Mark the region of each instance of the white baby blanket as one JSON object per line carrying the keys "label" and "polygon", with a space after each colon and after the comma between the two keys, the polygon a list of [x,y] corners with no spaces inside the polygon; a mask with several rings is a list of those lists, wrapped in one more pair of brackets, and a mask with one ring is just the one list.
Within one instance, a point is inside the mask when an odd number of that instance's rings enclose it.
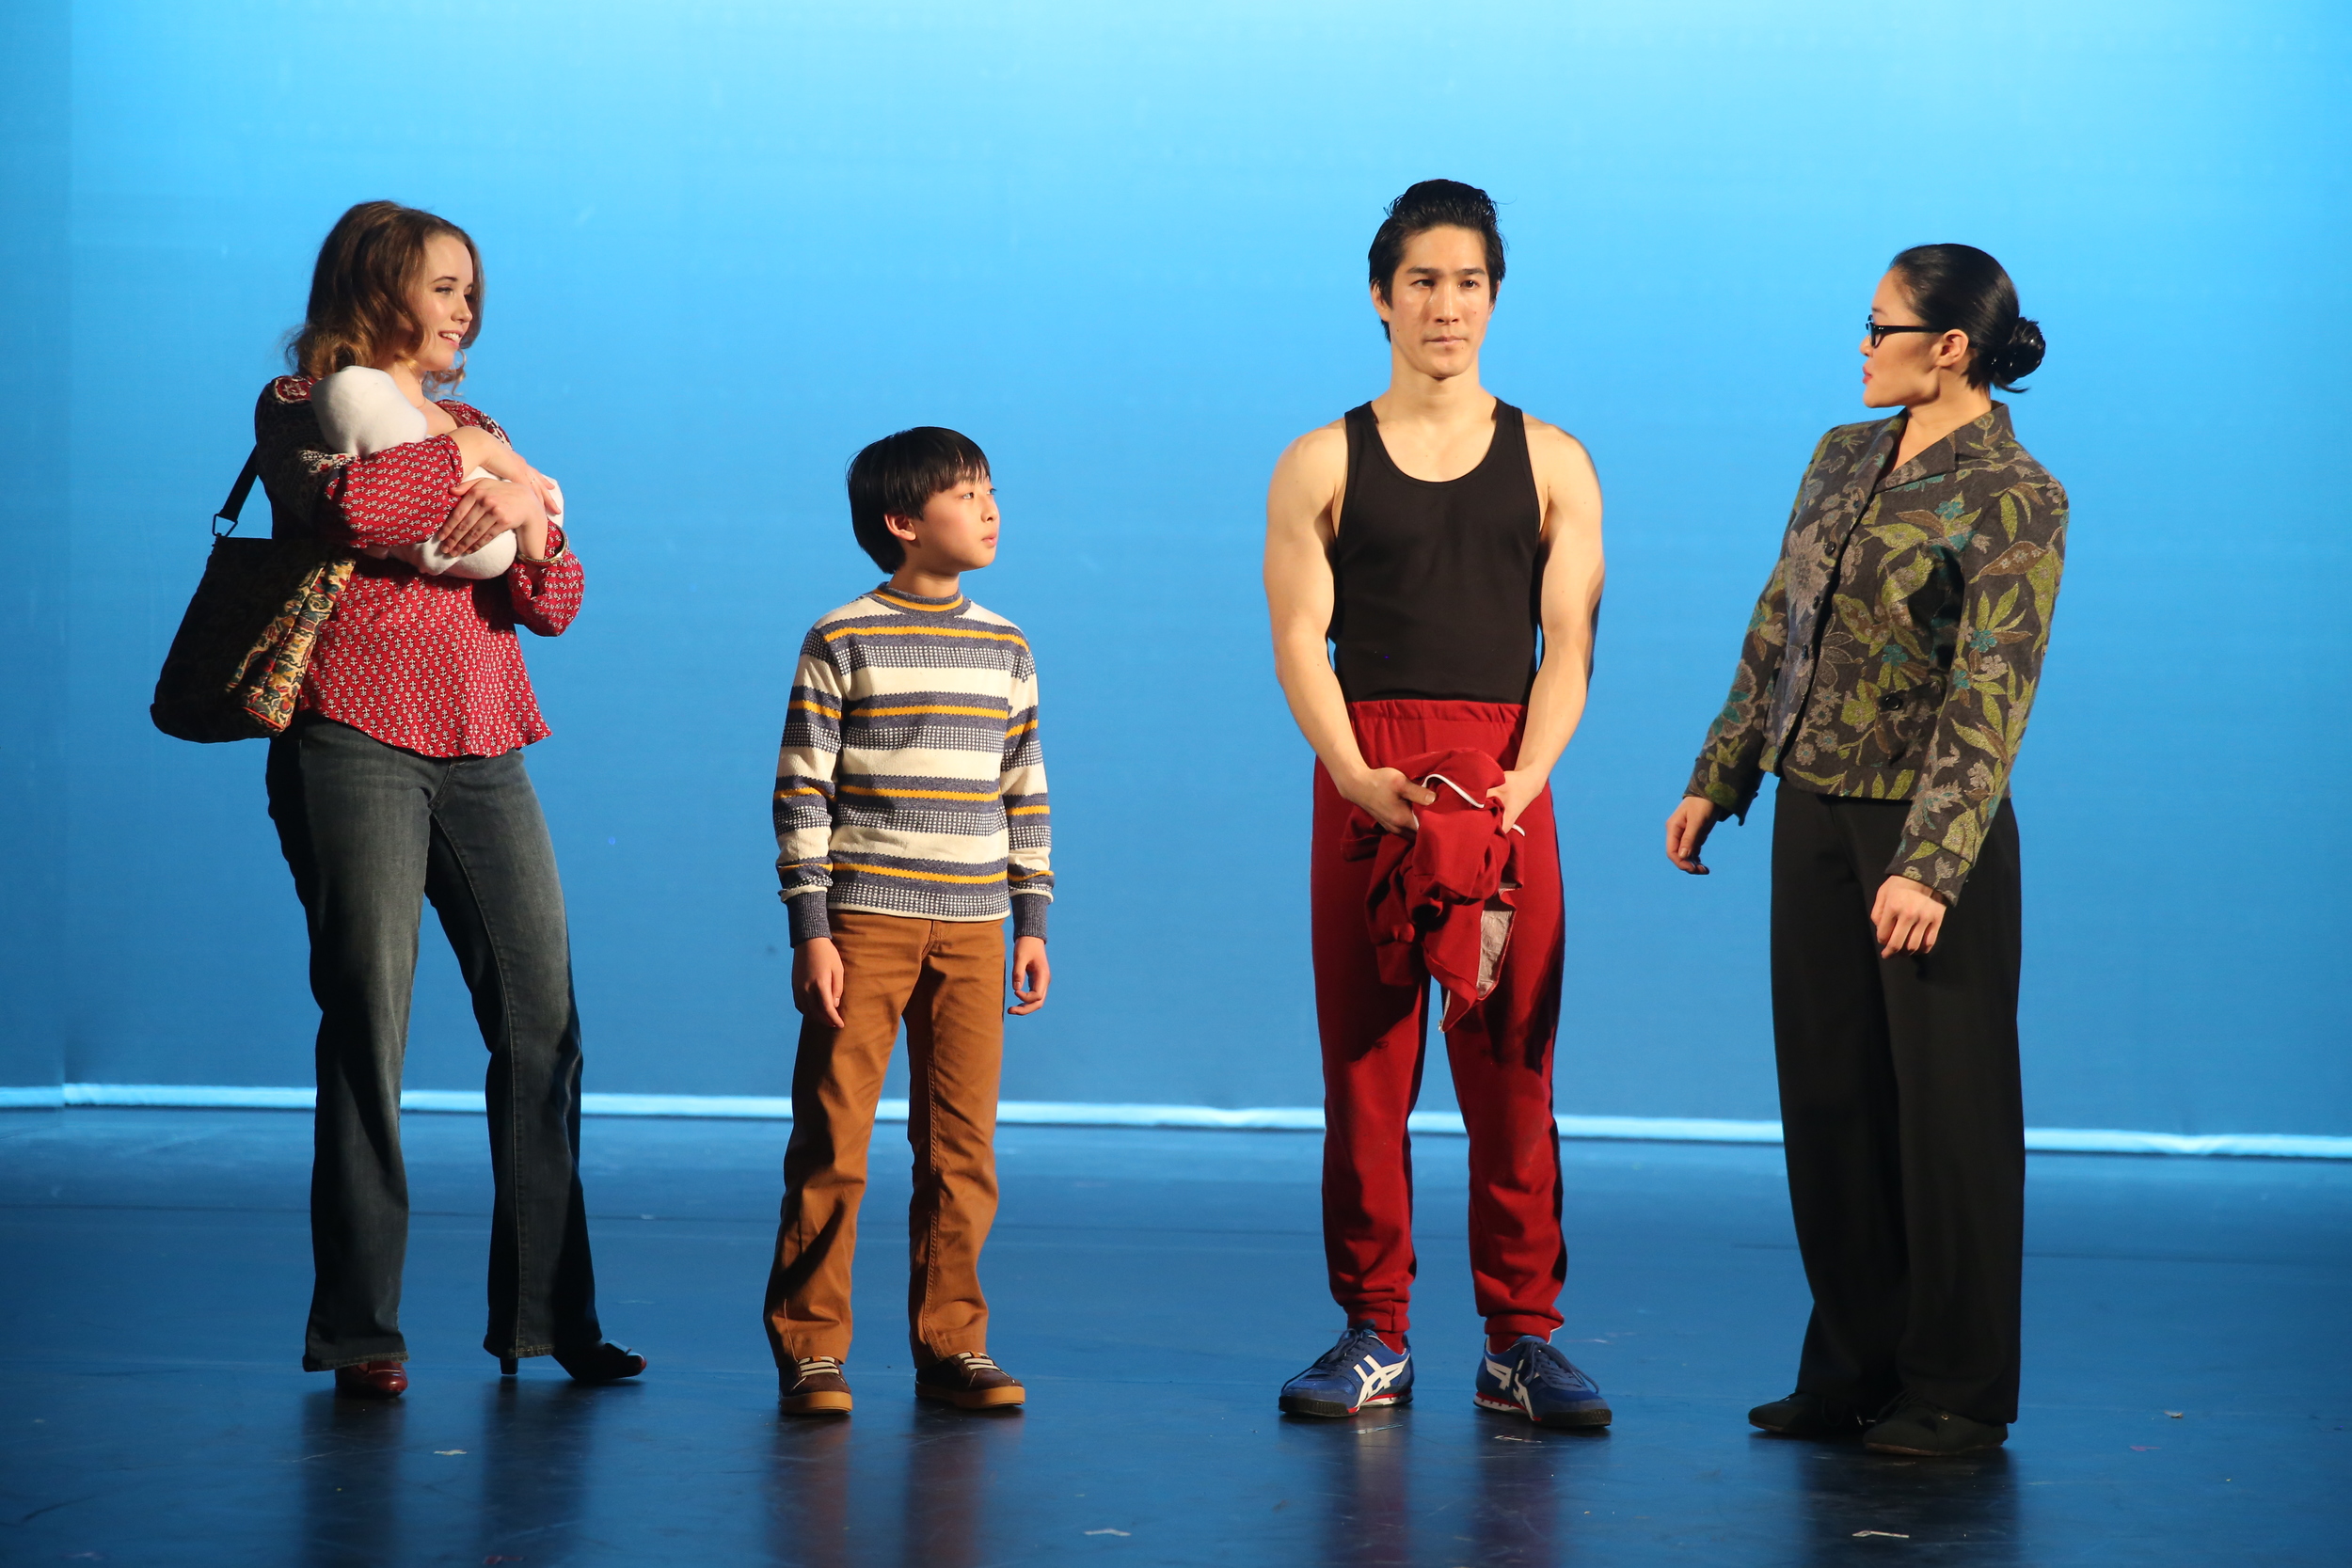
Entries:
{"label": "white baby blanket", "polygon": [[[366,367],[349,367],[321,379],[313,387],[310,399],[325,438],[333,451],[361,456],[427,438],[425,414],[406,400],[389,372]],[[461,557],[448,556],[430,538],[413,545],[369,547],[362,552],[376,558],[401,560],[424,574],[480,579],[499,577],[510,567],[517,551],[515,532],[502,532],[479,549]],[[492,476],[477,467],[465,475],[468,480]]]}

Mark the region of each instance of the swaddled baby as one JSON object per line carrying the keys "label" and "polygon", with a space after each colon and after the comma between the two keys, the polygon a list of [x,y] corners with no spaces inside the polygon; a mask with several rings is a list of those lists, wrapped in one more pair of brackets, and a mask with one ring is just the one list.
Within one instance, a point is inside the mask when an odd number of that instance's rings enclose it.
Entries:
{"label": "swaddled baby", "polygon": [[[320,379],[311,388],[310,401],[329,449],[363,457],[392,447],[427,438],[426,415],[407,400],[390,374],[369,367],[349,367]],[[424,574],[481,579],[500,577],[513,564],[516,552],[516,534],[507,531],[469,554],[455,558],[443,552],[433,538],[410,545],[367,547],[361,552],[375,558],[402,561]],[[478,466],[466,474],[467,481],[497,477]]]}

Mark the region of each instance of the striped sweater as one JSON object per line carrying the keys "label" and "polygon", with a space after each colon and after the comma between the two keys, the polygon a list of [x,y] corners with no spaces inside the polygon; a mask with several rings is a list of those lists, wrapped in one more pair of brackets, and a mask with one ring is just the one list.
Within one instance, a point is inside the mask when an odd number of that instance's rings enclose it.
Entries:
{"label": "striped sweater", "polygon": [[1011,909],[1017,935],[1043,937],[1052,895],[1050,812],[1037,721],[1037,677],[1030,651],[1019,627],[962,596],[933,600],[884,585],[819,618],[804,641],[794,678],[772,799],[782,896],[790,910],[793,944],[829,934],[828,908],[952,921],[1000,921]]}

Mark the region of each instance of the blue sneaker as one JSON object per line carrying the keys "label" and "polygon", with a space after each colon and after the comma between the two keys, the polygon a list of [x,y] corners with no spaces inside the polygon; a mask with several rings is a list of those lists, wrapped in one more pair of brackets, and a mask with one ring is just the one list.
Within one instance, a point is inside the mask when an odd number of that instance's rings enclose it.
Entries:
{"label": "blue sneaker", "polygon": [[1351,1323],[1335,1345],[1310,1367],[1282,1385],[1279,1404],[1288,1414],[1329,1418],[1351,1417],[1364,1408],[1411,1402],[1413,1370],[1409,1347],[1402,1353],[1390,1351],[1368,1323]]}
{"label": "blue sneaker", "polygon": [[1613,1420],[1613,1412],[1593,1380],[1542,1338],[1524,1334],[1506,1352],[1484,1354],[1474,1383],[1473,1402],[1482,1408],[1521,1414],[1534,1423],[1549,1427],[1587,1428],[1607,1426]]}

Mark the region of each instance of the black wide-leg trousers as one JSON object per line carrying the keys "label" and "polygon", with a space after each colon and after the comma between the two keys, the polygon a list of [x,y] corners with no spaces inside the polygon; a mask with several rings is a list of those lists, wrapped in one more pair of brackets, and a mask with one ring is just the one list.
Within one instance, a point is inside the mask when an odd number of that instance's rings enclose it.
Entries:
{"label": "black wide-leg trousers", "polygon": [[2010,1423],[2016,1416],[2025,1164],[2017,1024],[2021,932],[2018,836],[2011,806],[2003,801],[1979,857],[1931,954],[1880,959],[1868,912],[1897,848],[1909,802],[1820,796],[1785,784],[1778,789],[1772,847],[1772,982],[1786,1157],[1797,1236],[1814,1301],[1796,1386],[1871,1413],[1904,1390],[1982,1422]]}

